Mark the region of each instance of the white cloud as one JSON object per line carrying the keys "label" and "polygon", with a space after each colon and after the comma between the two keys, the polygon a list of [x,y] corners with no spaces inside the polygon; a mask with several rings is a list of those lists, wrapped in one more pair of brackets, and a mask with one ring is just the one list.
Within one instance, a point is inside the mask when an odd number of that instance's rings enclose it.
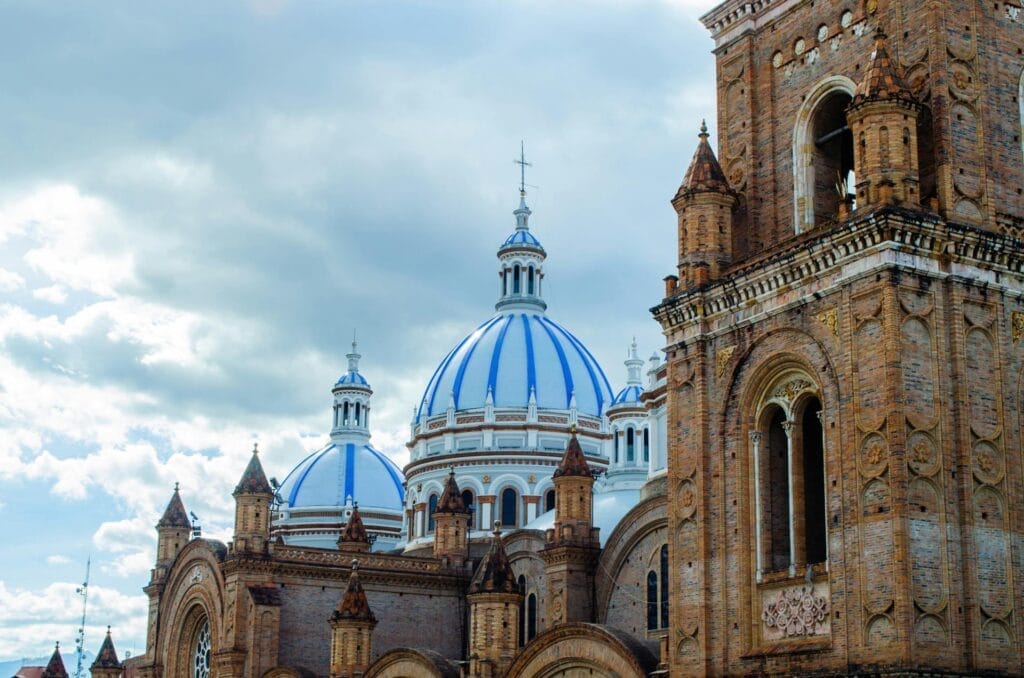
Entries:
{"label": "white cloud", "polygon": [[34,289],[32,293],[34,298],[49,302],[53,304],[63,304],[67,299],[67,291],[62,285],[53,285],[47,287]]}
{"label": "white cloud", "polygon": [[70,558],[64,555],[57,554],[51,555],[46,557],[46,562],[51,565],[59,565],[68,564],[72,562]]}
{"label": "white cloud", "polygon": [[25,285],[25,280],[23,276],[14,272],[0,268],[0,292],[13,292],[23,288]]}

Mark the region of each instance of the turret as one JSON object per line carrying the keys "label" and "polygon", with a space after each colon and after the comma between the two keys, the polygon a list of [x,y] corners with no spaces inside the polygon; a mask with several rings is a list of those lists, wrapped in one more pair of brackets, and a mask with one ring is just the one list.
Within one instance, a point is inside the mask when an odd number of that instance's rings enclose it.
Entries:
{"label": "turret", "polygon": [[236,507],[232,548],[235,553],[246,552],[261,553],[265,550],[270,534],[270,504],[275,494],[270,486],[258,457],[258,449],[255,444],[251,458],[240,480],[233,493],[235,499]]}
{"label": "turret", "polygon": [[[520,188],[520,203],[513,213],[516,219],[516,229],[504,242],[498,250],[499,266],[499,299],[495,306],[496,310],[515,309],[533,313],[546,311],[546,304],[543,299],[543,264],[546,258],[546,252],[537,238],[529,230],[529,218],[532,213],[526,203],[525,174],[522,174]],[[525,161],[525,157],[522,153],[518,162],[523,170],[530,164]]]}
{"label": "turret", "polygon": [[112,641],[110,628],[108,625],[106,635],[93,663],[90,668],[91,678],[118,678],[121,674],[123,670],[123,666],[118,658]]}
{"label": "turret", "polygon": [[353,339],[351,352],[346,355],[348,366],[347,372],[340,377],[332,388],[332,393],[334,400],[331,439],[336,444],[346,442],[366,442],[370,439],[369,427],[370,403],[373,392],[367,380],[359,371],[359,363],[361,356],[357,349],[357,342]]}
{"label": "turret", "polygon": [[479,678],[503,676],[517,650],[520,606],[522,597],[501,538],[500,524],[496,522],[491,545],[471,581],[467,598],[470,606],[470,636],[469,643],[470,677]]}
{"label": "turret", "polygon": [[330,671],[331,678],[352,678],[363,675],[371,662],[372,652],[372,633],[377,621],[372,612],[358,574],[358,561],[353,559],[347,588],[329,621],[331,626]]}
{"label": "turret", "polygon": [[162,579],[180,551],[188,542],[191,530],[191,524],[179,493],[179,485],[175,483],[173,494],[162,516],[156,525],[158,537],[156,567],[153,574],[154,580]]}
{"label": "turret", "polygon": [[905,82],[898,64],[888,54],[885,35],[880,29],[876,35],[870,64],[847,109],[847,120],[853,136],[855,149],[856,195],[856,209],[887,204],[919,205],[919,168],[917,134],[917,122],[921,107]]}
{"label": "turret", "polygon": [[594,479],[574,431],[561,461],[553,476],[555,491],[555,526],[547,531],[546,544],[540,554],[545,564],[545,571],[548,583],[548,619],[551,625],[568,622],[593,622],[593,600],[594,570],[600,550],[599,530],[592,525],[593,486]]}
{"label": "turret", "polygon": [[697,149],[681,185],[672,201],[678,217],[679,269],[679,282],[685,286],[699,285],[719,277],[722,270],[732,262],[732,242],[735,210],[738,204],[737,195],[729,186],[721,167],[708,141],[707,125],[702,122]]}
{"label": "turret", "polygon": [[41,678],[68,678],[68,674],[65,668],[59,649],[59,642],[57,642],[53,653],[49,661],[41,674]]}
{"label": "turret", "polygon": [[358,508],[358,504],[355,504],[347,522],[338,540],[337,545],[340,550],[352,552],[368,552],[371,546],[369,536],[364,525]]}
{"label": "turret", "polygon": [[469,554],[470,512],[463,500],[460,489],[456,481],[454,470],[451,470],[433,516],[435,525],[434,556],[446,561],[451,567],[461,567],[467,559]]}

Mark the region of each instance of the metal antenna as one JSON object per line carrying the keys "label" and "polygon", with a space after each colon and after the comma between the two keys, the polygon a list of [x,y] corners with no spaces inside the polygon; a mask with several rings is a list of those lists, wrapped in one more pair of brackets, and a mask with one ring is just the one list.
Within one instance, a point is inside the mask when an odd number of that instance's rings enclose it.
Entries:
{"label": "metal antenna", "polygon": [[83,600],[81,621],[76,640],[76,646],[77,664],[75,674],[75,678],[82,678],[84,663],[84,651],[87,606],[89,582],[91,565],[91,555],[87,560],[86,574],[85,579],[81,587],[76,587],[76,593],[81,595]]}
{"label": "metal antenna", "polygon": [[521,178],[520,191],[522,195],[525,195],[525,168],[533,165],[526,161],[525,158],[524,142],[521,140],[521,155],[519,159],[514,160],[514,163],[520,165],[521,173]]}

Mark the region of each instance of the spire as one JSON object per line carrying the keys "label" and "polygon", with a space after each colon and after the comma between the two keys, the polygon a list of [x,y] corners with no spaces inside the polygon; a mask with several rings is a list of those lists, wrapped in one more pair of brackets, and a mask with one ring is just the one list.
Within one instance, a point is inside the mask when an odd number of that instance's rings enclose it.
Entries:
{"label": "spire", "polygon": [[370,544],[369,537],[362,520],[361,515],[358,509],[358,504],[355,504],[351,514],[339,539],[339,546],[343,544]]}
{"label": "spire", "polygon": [[491,544],[470,584],[469,593],[518,593],[518,586],[502,541],[500,530],[500,522],[496,522]]}
{"label": "spire", "polygon": [[157,524],[157,528],[163,528],[170,527],[191,529],[191,524],[179,493],[179,484],[175,483],[173,494],[167,506],[163,515]]}
{"label": "spire", "polygon": [[573,427],[571,436],[560,464],[553,474],[554,477],[567,476],[592,476],[591,471],[583,453],[577,437],[575,427]]}
{"label": "spire", "polygon": [[121,669],[122,667],[121,663],[118,659],[112,640],[110,626],[108,626],[106,635],[99,651],[96,656],[96,658],[91,667],[93,671],[98,668]]}
{"label": "spire", "polygon": [[41,678],[69,678],[59,650],[59,642],[57,642],[53,653],[49,661],[41,675]]}
{"label": "spire", "polygon": [[348,369],[349,373],[358,373],[359,363],[361,356],[358,352],[357,347],[357,342],[355,337],[355,333],[353,333],[352,349],[350,353],[346,354],[346,357],[348,361]]}
{"label": "spire", "polygon": [[469,513],[469,509],[465,506],[460,489],[456,482],[454,468],[449,473],[444,489],[436,507],[435,512],[448,513]]}
{"label": "spire", "polygon": [[627,369],[627,385],[632,386],[642,386],[642,381],[641,370],[645,362],[639,357],[636,339],[634,337],[629,350],[627,359],[624,363]]}
{"label": "spire", "polygon": [[709,136],[706,123],[702,120],[699,136],[700,140],[690,165],[674,200],[696,193],[707,192],[717,192],[728,193],[732,192],[724,173],[708,141]]}
{"label": "spire", "polygon": [[870,62],[850,104],[851,109],[872,101],[901,101],[908,104],[917,105],[917,101],[904,80],[900,69],[895,60],[890,57],[886,45],[887,36],[880,27],[875,36],[875,43]]}
{"label": "spire", "polygon": [[233,497],[242,494],[264,494],[272,497],[274,493],[270,486],[258,457],[258,449],[256,443],[254,445],[251,458],[240,480],[233,493]]}
{"label": "spire", "polygon": [[331,617],[331,621],[347,620],[371,622],[375,624],[376,620],[371,610],[364,590],[361,584],[358,572],[358,560],[353,559],[347,588]]}

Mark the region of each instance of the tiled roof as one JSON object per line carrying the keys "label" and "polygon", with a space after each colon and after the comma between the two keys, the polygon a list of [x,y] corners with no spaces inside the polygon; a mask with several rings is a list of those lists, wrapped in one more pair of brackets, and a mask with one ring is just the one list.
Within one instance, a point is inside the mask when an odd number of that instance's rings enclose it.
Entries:
{"label": "tiled roof", "polygon": [[592,476],[591,471],[588,465],[576,435],[575,431],[573,431],[560,464],[554,472],[554,477],[567,476]]}
{"label": "tiled roof", "polygon": [[500,529],[496,528],[488,551],[477,570],[470,584],[469,593],[518,593],[519,589],[500,535]]}
{"label": "tiled roof", "polygon": [[107,632],[100,649],[95,660],[91,666],[91,670],[102,668],[121,669],[122,665],[118,658],[112,641],[110,627],[108,627]]}
{"label": "tiled roof", "polygon": [[332,615],[331,620],[352,620],[377,622],[371,610],[364,590],[359,579],[358,573],[357,562],[354,560],[347,588],[339,604]]}
{"label": "tiled roof", "polygon": [[55,648],[54,652],[42,673],[40,678],[68,678],[68,674],[65,668],[59,649],[59,642]]}
{"label": "tiled roof", "polygon": [[270,486],[258,457],[258,452],[255,446],[249,462],[240,480],[233,493],[234,495],[243,494],[264,494],[269,496],[273,496],[273,491]]}
{"label": "tiled roof", "polygon": [[723,171],[708,141],[708,134],[706,124],[702,122],[698,145],[690,165],[676,195],[675,199],[694,193],[703,192],[714,192],[731,193],[731,189]]}
{"label": "tiled roof", "polygon": [[450,513],[469,513],[469,509],[466,506],[461,495],[460,489],[455,479],[454,471],[451,471],[446,482],[444,489],[436,507],[435,512]]}
{"label": "tiled roof", "polygon": [[176,483],[173,494],[162,517],[157,524],[157,528],[166,527],[178,527],[191,528],[191,524],[187,513],[180,497],[178,487]]}
{"label": "tiled roof", "polygon": [[349,519],[347,522],[339,540],[340,543],[369,543],[369,538],[357,506],[355,506]]}
{"label": "tiled roof", "polygon": [[903,79],[901,70],[895,60],[891,58],[886,47],[886,36],[881,30],[876,34],[875,45],[870,64],[857,88],[850,106],[852,108],[871,101],[902,101],[912,104],[917,103],[911,91]]}

